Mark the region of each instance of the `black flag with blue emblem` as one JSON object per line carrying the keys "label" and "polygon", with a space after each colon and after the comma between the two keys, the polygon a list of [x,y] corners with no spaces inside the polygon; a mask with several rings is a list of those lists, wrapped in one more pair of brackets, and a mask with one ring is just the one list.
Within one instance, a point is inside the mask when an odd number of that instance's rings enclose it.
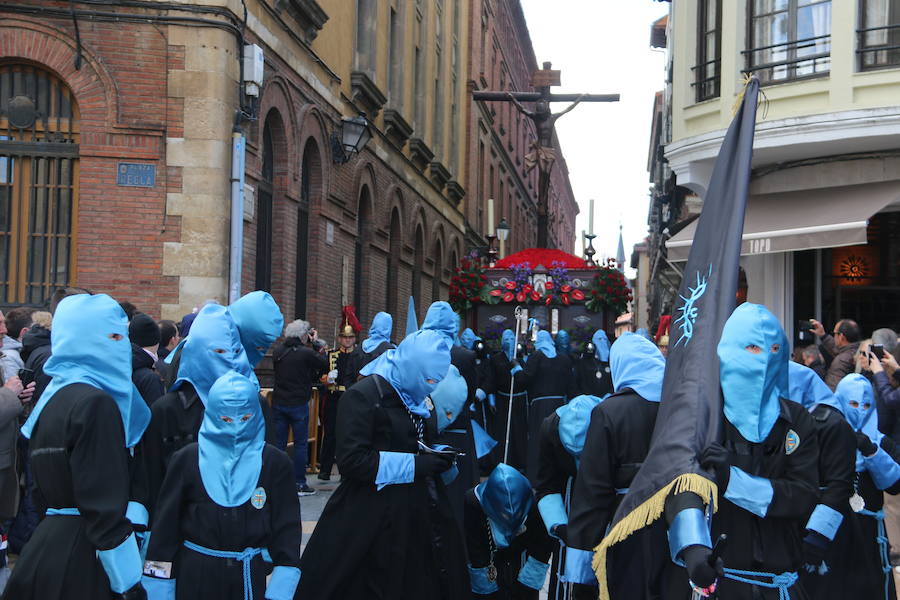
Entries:
{"label": "black flag with blue emblem", "polygon": [[670,342],[660,405],[649,453],[617,510],[607,535],[595,551],[594,566],[601,589],[600,599],[609,598],[606,583],[606,555],[609,548],[661,517],[666,497],[671,493],[690,491],[715,502],[717,486],[700,467],[696,456],[709,444],[721,440],[723,424],[718,360],[716,350],[724,324],[735,308],[743,224],[749,184],[759,83],[752,77],[745,86],[742,102],[726,134],[717,158],[684,273],[670,331]]}

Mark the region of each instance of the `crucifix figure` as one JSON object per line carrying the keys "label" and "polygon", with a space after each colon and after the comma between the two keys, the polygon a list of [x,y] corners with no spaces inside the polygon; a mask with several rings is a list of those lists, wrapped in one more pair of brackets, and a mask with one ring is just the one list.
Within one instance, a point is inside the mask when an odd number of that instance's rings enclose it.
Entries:
{"label": "crucifix figure", "polygon": [[[549,247],[549,194],[550,176],[555,160],[553,137],[556,121],[582,102],[614,102],[619,100],[619,94],[600,95],[588,94],[554,94],[550,92],[550,87],[560,85],[560,70],[551,70],[551,62],[545,62],[542,69],[533,73],[532,84],[538,91],[532,92],[513,92],[477,91],[473,92],[473,99],[477,101],[496,101],[513,103],[521,113],[532,120],[537,130],[537,137],[532,146],[533,150],[526,157],[526,166],[530,170],[537,166],[539,170],[538,193],[538,226],[537,245],[544,248]],[[550,102],[573,102],[567,108],[557,113],[551,113]],[[525,108],[521,102],[535,102],[535,107],[532,111]]]}

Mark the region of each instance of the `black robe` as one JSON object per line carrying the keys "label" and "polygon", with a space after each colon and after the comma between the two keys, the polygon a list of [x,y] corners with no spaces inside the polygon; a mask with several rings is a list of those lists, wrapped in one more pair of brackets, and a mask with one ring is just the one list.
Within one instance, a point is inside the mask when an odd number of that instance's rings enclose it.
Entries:
{"label": "black robe", "polygon": [[[503,351],[492,354],[490,361],[490,389],[486,392],[495,394],[496,408],[495,423],[496,423],[494,439],[498,442],[493,452],[495,465],[503,461],[506,439],[506,432],[511,406],[510,435],[508,455],[506,463],[524,473],[526,461],[527,437],[527,394],[524,378],[519,374],[513,379],[510,373],[512,364]],[[514,387],[512,401],[509,395],[511,383]]]}
{"label": "black robe", "polygon": [[[488,596],[471,592],[471,597],[476,599],[487,598],[494,600],[538,600],[539,591],[521,584],[518,580],[520,570],[529,557],[545,564],[549,561],[554,542],[544,529],[542,520],[535,504],[528,515],[523,532],[513,538],[509,546],[501,549],[495,549],[493,564],[497,571],[497,583],[499,590]],[[470,564],[474,568],[478,569],[486,567],[491,563],[491,538],[487,517],[475,495],[474,490],[469,490],[465,497],[465,521],[466,543]]]}
{"label": "black robe", "polygon": [[[566,507],[570,507],[578,468],[575,459],[564,447],[559,436],[559,416],[555,413],[547,417],[542,425],[540,435],[540,447],[537,478],[533,483],[536,493],[536,501],[538,502],[548,495],[560,494]],[[554,540],[553,555],[550,572],[549,593],[549,600],[567,600],[569,597],[567,585],[560,580],[565,564],[565,546],[562,541]]]}
{"label": "black robe", "polygon": [[[343,394],[339,410],[337,428],[338,445],[337,462],[343,479],[327,504],[301,558],[302,575],[296,598],[300,600],[366,600],[412,598],[419,600],[455,600],[468,597],[464,544],[448,505],[447,495],[441,479],[429,477],[406,484],[392,484],[378,490],[374,484],[379,466],[379,451],[417,453],[417,434],[413,419],[390,384],[377,374],[364,379]],[[425,424],[424,442],[432,444],[435,436],[434,415]]]}
{"label": "black robe", "polygon": [[[569,514],[568,534],[569,548],[592,552],[603,538],[615,512],[648,452],[659,406],[658,402],[647,401],[630,389],[624,389],[608,398],[592,410]],[[654,525],[640,530],[612,548],[606,556],[610,598],[614,600],[636,600],[662,597],[665,573],[671,563],[667,550],[665,524],[658,520]],[[584,590],[575,590],[580,598]]]}
{"label": "black robe", "polygon": [[[819,450],[814,420],[801,405],[782,399],[780,403],[780,415],[766,438],[760,443],[749,443],[726,418],[723,444],[730,454],[731,464],[750,475],[768,479],[772,486],[773,494],[764,519],[733,503],[725,497],[727,488],[719,484],[718,510],[712,521],[712,539],[716,540],[721,533],[727,534],[728,541],[722,556],[726,568],[775,574],[798,571],[803,565],[802,542],[807,518],[816,503],[819,484],[818,468]],[[750,585],[725,578],[719,581],[719,597],[731,600],[779,600],[779,590]],[[700,498],[692,493],[683,493],[666,500],[666,515],[670,521],[683,508],[703,508]],[[673,598],[690,598],[687,572],[681,568],[671,588]],[[804,600],[808,597],[801,584],[797,583],[789,589],[791,600]],[[787,436],[792,430],[798,443],[789,453],[786,447]]]}
{"label": "black robe", "polygon": [[370,352],[365,352],[360,345],[361,354],[360,369],[376,359],[382,354],[389,349],[392,349],[396,347],[394,344],[388,341],[384,341],[379,344]]}
{"label": "black robe", "polygon": [[[856,445],[856,438],[851,427],[837,410],[827,405],[818,405],[811,414],[815,424],[819,446],[818,467],[820,491],[818,502],[842,514],[843,521],[826,553],[825,562],[829,570],[824,576],[801,569],[800,576],[805,590],[812,598],[837,600],[852,597],[860,590],[859,583],[853,575],[861,566],[854,558],[857,552],[846,545],[855,537],[852,533],[842,536],[841,531],[848,528],[855,529],[858,525],[848,522],[853,518],[849,503],[850,496],[854,493]],[[870,597],[865,594],[858,597]]]}
{"label": "black robe", "polygon": [[64,386],[44,408],[30,440],[31,462],[38,494],[46,504],[43,508],[78,508],[81,516],[47,515],[40,523],[18,559],[3,596],[4,600],[99,600],[113,598],[108,578],[96,554],[97,550],[108,550],[119,546],[132,532],[132,525],[125,517],[129,496],[129,453],[125,446],[122,420],[115,402],[107,393],[86,384]]}
{"label": "black robe", "polygon": [[522,378],[528,390],[526,474],[529,480],[533,482],[537,477],[540,430],[544,420],[558,408],[567,402],[570,387],[572,383],[572,364],[569,357],[559,353],[551,359],[539,350],[531,354],[524,366],[524,370],[516,375]]}
{"label": "black robe", "polygon": [[192,443],[175,453],[172,457],[158,501],[155,520],[146,560],[172,562],[172,577],[176,579],[176,597],[197,600],[244,600],[243,570],[241,561],[212,557],[184,547],[185,540],[209,549],[231,552],[240,552],[247,548],[266,548],[272,559],[271,566],[260,556],[254,557],[250,563],[253,598],[263,599],[267,574],[273,566],[299,567],[300,531],[300,510],[291,462],[285,453],[268,444],[263,449],[262,466],[257,485],[265,490],[267,500],[259,510],[249,500],[238,507],[219,506],[208,495],[201,479],[198,443]]}
{"label": "black robe", "polygon": [[613,392],[613,383],[609,363],[598,360],[592,355],[587,355],[573,359],[574,380],[571,393],[572,396],[587,394],[601,398]]}

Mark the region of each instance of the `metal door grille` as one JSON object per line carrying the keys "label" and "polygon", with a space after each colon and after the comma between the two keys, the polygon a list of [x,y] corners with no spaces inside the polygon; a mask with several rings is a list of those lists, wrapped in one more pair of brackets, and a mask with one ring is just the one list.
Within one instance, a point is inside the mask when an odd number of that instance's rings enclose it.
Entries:
{"label": "metal door grille", "polygon": [[30,65],[0,64],[0,304],[39,304],[57,287],[74,284],[74,234],[77,222],[78,142],[78,111],[69,89],[56,76]]}

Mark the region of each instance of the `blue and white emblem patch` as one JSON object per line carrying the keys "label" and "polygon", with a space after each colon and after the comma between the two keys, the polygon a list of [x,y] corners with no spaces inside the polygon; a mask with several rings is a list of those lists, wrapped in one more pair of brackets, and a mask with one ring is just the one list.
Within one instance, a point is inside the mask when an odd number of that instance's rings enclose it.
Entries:
{"label": "blue and white emblem patch", "polygon": [[258,487],[253,493],[250,500],[253,507],[257,509],[262,509],[266,503],[267,497],[266,492],[263,487]]}
{"label": "blue and white emblem patch", "polygon": [[785,440],[785,451],[787,455],[791,454],[799,447],[800,443],[800,436],[792,429],[788,431]]}

